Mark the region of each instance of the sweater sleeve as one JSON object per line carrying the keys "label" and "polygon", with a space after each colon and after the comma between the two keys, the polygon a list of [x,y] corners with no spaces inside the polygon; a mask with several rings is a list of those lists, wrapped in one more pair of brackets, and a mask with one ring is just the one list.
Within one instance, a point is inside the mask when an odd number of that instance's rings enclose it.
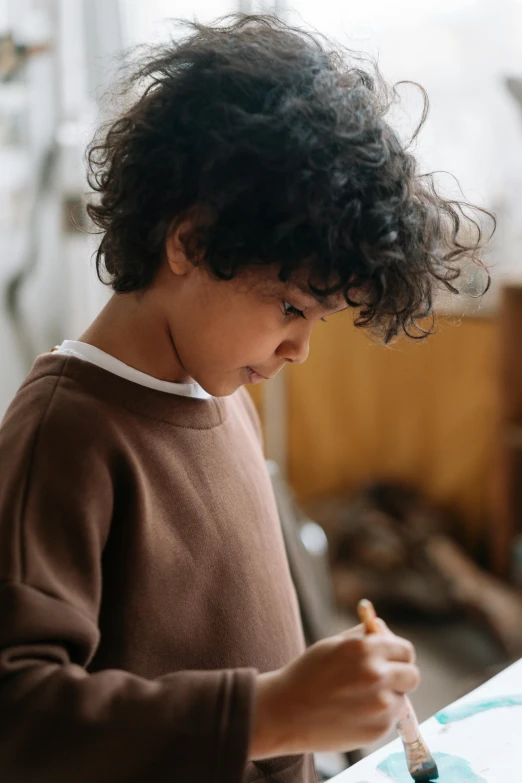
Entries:
{"label": "sweater sleeve", "polygon": [[246,763],[255,694],[255,669],[184,671],[149,680],[118,670],[86,671],[99,642],[98,618],[102,586],[101,559],[111,520],[113,486],[109,437],[96,438],[100,426],[107,426],[96,410],[69,410],[65,395],[59,400],[57,378],[46,378],[19,392],[0,429],[0,642],[0,779],[17,783],[194,783],[240,783]]}

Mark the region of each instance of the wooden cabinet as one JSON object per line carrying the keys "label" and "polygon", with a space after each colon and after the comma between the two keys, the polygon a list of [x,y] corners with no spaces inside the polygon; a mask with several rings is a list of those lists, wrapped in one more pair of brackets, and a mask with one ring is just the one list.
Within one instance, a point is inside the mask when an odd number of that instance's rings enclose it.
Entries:
{"label": "wooden cabinet", "polygon": [[504,287],[498,312],[497,346],[498,394],[496,438],[493,470],[494,488],[491,530],[492,564],[494,571],[501,576],[509,576],[513,547],[517,535],[522,534],[522,285],[509,285]]}
{"label": "wooden cabinet", "polygon": [[[496,461],[495,454],[498,371],[498,337],[495,317],[440,317],[437,333],[421,344],[403,339],[391,348],[374,343],[352,324],[349,312],[335,316],[315,329],[308,361],[300,366],[288,367],[286,382],[287,454],[288,478],[299,499],[304,501],[332,493],[356,490],[362,483],[376,479],[395,480],[415,485],[440,506],[456,513],[454,534],[470,553],[491,558],[491,524],[498,525],[498,514],[492,519],[492,478]],[[262,387],[252,387],[253,395],[263,414]]]}

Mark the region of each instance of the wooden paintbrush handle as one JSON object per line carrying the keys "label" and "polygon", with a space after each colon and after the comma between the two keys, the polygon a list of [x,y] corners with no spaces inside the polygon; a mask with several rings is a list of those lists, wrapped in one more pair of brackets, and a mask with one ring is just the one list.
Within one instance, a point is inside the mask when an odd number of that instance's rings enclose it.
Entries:
{"label": "wooden paintbrush handle", "polygon": [[408,697],[404,695],[404,703],[400,710],[398,715],[397,730],[403,742],[409,745],[418,742],[421,737],[418,721],[414,710]]}
{"label": "wooden paintbrush handle", "polygon": [[377,616],[372,603],[368,599],[363,599],[358,602],[357,610],[359,618],[364,625],[367,633],[379,633],[380,629],[377,620]]}
{"label": "wooden paintbrush handle", "polygon": [[[398,715],[398,720],[397,729],[404,743],[410,744],[418,742],[421,736],[418,722],[414,710],[408,697],[404,696],[402,705]],[[368,599],[363,599],[358,603],[357,610],[359,618],[364,625],[367,633],[380,633],[380,628],[377,622],[377,616],[372,603]]]}

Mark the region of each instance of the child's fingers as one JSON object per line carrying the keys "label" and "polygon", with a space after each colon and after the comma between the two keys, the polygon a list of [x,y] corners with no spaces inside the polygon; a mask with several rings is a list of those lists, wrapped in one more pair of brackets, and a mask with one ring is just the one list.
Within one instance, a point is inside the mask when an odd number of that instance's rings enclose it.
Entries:
{"label": "child's fingers", "polygon": [[389,664],[389,670],[386,679],[387,685],[396,693],[404,695],[415,689],[418,685],[420,680],[420,672],[415,664],[393,663]]}
{"label": "child's fingers", "polygon": [[367,638],[367,642],[372,648],[373,653],[387,660],[411,664],[415,662],[415,650],[412,644],[408,641],[391,634],[386,636],[376,635]]}
{"label": "child's fingers", "polygon": [[364,624],[360,624],[337,635],[342,638],[359,638],[364,637],[373,648],[375,653],[389,660],[407,663],[415,663],[416,657],[416,652],[414,646],[407,640],[395,635],[379,617],[376,621],[380,629],[378,633],[368,634]]}

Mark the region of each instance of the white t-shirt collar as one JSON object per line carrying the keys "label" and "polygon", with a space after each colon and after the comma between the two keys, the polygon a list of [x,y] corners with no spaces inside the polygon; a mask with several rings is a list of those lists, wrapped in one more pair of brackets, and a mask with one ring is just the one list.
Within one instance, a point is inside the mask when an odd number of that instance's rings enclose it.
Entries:
{"label": "white t-shirt collar", "polygon": [[165,381],[146,374],[129,366],[107,353],[89,344],[78,341],[66,340],[53,352],[59,354],[72,355],[96,365],[116,375],[143,386],[160,391],[181,396],[192,397],[206,400],[212,397],[198,383],[177,383]]}

